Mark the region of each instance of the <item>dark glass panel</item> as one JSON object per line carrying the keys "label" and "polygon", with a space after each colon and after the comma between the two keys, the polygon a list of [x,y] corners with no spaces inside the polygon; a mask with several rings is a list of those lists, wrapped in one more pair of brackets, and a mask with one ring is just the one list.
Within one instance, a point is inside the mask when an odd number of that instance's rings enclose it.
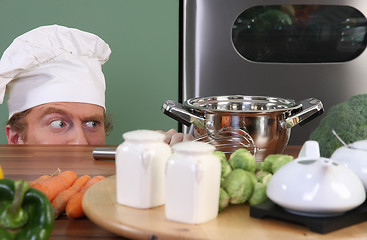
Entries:
{"label": "dark glass panel", "polygon": [[258,6],[247,9],[238,16],[234,23],[232,30],[232,36],[233,44],[238,53],[246,59],[257,62],[300,63],[313,63],[344,62],[352,60],[359,56],[363,52],[366,47],[367,20],[361,12],[349,6],[315,5],[274,5],[270,6]]}

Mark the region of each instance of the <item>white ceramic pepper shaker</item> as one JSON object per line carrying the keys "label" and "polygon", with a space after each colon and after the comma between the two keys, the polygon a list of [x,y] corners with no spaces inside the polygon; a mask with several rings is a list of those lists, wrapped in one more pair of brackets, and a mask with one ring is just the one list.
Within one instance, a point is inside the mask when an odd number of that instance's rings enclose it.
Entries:
{"label": "white ceramic pepper shaker", "polygon": [[166,164],[166,194],[165,215],[168,220],[192,224],[204,223],[217,217],[218,211],[220,185],[221,165],[219,158],[213,154],[215,147],[209,144],[201,142],[184,142],[173,145],[173,154]]}
{"label": "white ceramic pepper shaker", "polygon": [[124,142],[117,147],[116,152],[116,157],[115,161],[116,167],[116,181],[117,203],[135,208],[146,209],[151,208],[165,204],[165,166],[167,161],[172,154],[170,146],[164,142],[165,134],[150,130],[135,130],[123,134]]}

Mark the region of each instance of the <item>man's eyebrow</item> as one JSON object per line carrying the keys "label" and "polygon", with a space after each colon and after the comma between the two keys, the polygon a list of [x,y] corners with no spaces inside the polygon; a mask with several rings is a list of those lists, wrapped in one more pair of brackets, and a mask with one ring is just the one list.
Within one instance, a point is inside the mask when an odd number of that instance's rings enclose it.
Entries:
{"label": "man's eyebrow", "polygon": [[[69,116],[70,114],[68,111],[61,109],[53,107],[46,107],[46,108],[42,110],[42,114],[40,115],[45,116],[51,114],[55,114],[53,113]],[[93,113],[93,114],[86,116],[83,120],[85,121],[90,120],[94,120],[103,122],[105,118],[103,114],[97,114]]]}
{"label": "man's eyebrow", "polygon": [[45,107],[47,108],[40,110],[42,111],[42,115],[44,116],[50,114],[57,113],[65,115],[69,115],[68,112],[62,109],[57,108],[53,107]]}
{"label": "man's eyebrow", "polygon": [[103,123],[105,119],[104,115],[102,114],[94,114],[84,117],[84,119],[82,120],[86,121],[90,120],[94,121],[98,121]]}

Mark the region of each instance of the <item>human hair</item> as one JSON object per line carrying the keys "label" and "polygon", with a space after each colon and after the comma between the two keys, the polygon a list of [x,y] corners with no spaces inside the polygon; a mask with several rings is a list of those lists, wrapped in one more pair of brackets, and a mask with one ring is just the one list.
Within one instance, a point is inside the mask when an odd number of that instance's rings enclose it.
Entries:
{"label": "human hair", "polygon": [[104,116],[104,124],[106,135],[107,136],[112,132],[113,128],[112,114],[108,112],[107,114],[105,111]]}
{"label": "human hair", "polygon": [[[26,120],[25,122],[25,118],[32,110],[32,108],[21,112],[13,114],[13,116],[9,119],[7,123],[13,131],[17,132],[21,139],[26,140],[27,124]],[[109,113],[104,113],[104,125],[106,136],[107,136],[112,132],[113,126],[112,119],[112,115]]]}
{"label": "human hair", "polygon": [[12,117],[8,120],[7,125],[9,125],[11,129],[17,133],[20,137],[21,139],[26,140],[26,136],[27,124],[25,120],[25,116],[28,115],[31,110],[32,109],[27,109],[27,110],[13,114]]}

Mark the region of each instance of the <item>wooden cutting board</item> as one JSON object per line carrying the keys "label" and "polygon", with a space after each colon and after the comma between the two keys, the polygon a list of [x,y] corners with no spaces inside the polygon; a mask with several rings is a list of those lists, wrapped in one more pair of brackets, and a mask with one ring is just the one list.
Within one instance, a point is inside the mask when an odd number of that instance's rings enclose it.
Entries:
{"label": "wooden cutting board", "polygon": [[301,239],[367,239],[367,223],[362,223],[333,232],[326,234],[319,234],[309,231],[306,227],[282,221],[271,219],[259,219],[250,217],[248,204],[238,205],[231,205],[219,214],[217,218],[206,223],[194,225],[181,223],[170,221],[165,218],[164,206],[154,208],[146,210],[141,210],[117,204],[116,199],[116,181],[115,176],[107,178],[91,187],[86,193],[83,200],[83,208],[86,215],[89,219],[105,229],[124,237],[136,239],[245,239],[290,239],[294,240]]}

